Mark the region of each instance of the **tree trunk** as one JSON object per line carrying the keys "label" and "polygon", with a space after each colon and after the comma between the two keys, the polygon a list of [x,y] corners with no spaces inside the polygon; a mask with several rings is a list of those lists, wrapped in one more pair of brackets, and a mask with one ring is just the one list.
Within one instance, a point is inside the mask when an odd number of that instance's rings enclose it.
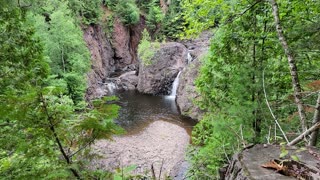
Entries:
{"label": "tree trunk", "polygon": [[[43,103],[42,107],[45,113],[46,113],[47,119],[49,123],[50,129],[53,134],[55,140],[59,148],[59,150],[69,166],[70,164],[71,166],[72,162],[70,158],[65,151],[59,138],[57,133],[55,129],[55,126],[53,122],[52,116],[50,116],[49,112],[47,106],[48,108],[46,101],[43,96],[44,95],[40,94],[40,98],[42,103]],[[69,168],[70,170],[77,179],[81,179],[81,177],[79,173],[76,169],[72,168]]]}
{"label": "tree trunk", "polygon": [[[319,123],[320,121],[320,92],[318,92],[318,97],[315,109],[315,111],[313,119],[313,125]],[[317,145],[317,141],[319,132],[319,129],[318,129],[314,131],[313,131],[311,135],[310,141],[309,142],[309,146],[315,146]]]}
{"label": "tree trunk", "polygon": [[164,14],[166,14],[168,10],[168,6],[166,2],[164,1],[166,0],[160,0],[160,5],[162,10]]}
{"label": "tree trunk", "polygon": [[276,27],[276,32],[277,30],[279,40],[281,43],[282,47],[284,50],[288,60],[292,81],[292,85],[294,90],[294,94],[295,102],[297,106],[300,119],[301,126],[303,131],[306,131],[307,128],[306,123],[306,116],[301,97],[301,87],[299,82],[298,73],[297,67],[295,63],[295,59],[292,52],[289,47],[286,39],[283,33],[283,30],[280,22],[278,6],[276,0],[271,0],[272,7],[274,19]]}

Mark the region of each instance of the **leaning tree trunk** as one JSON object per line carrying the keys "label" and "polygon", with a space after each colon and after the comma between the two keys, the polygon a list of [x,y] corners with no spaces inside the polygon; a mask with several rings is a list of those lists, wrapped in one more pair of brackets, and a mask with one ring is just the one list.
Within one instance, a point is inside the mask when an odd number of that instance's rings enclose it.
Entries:
{"label": "leaning tree trunk", "polygon": [[284,50],[288,60],[292,81],[292,85],[294,90],[294,94],[295,102],[297,106],[300,119],[301,126],[303,131],[306,131],[307,128],[306,123],[306,114],[304,109],[302,100],[301,95],[301,87],[299,82],[298,73],[297,67],[295,63],[295,59],[292,52],[289,47],[286,39],[284,35],[282,27],[280,22],[278,5],[276,1],[277,0],[271,0],[271,1],[273,12],[274,19],[276,27],[276,32],[277,30],[279,40],[281,43],[282,47]]}
{"label": "leaning tree trunk", "polygon": [[[320,122],[320,92],[318,92],[318,97],[317,102],[315,107],[315,111],[312,124],[316,124]],[[313,131],[311,135],[311,137],[309,143],[310,146],[316,146],[318,137],[319,129],[318,129],[314,131]]]}

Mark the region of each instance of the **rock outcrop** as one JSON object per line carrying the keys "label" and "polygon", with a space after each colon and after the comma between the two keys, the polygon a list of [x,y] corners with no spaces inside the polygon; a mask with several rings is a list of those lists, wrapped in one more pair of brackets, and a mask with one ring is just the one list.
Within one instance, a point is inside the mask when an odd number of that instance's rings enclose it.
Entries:
{"label": "rock outcrop", "polygon": [[195,106],[195,101],[200,98],[199,94],[196,90],[195,84],[194,84],[199,72],[199,69],[201,65],[200,61],[201,57],[205,55],[208,51],[210,43],[210,39],[212,36],[211,32],[208,31],[203,33],[197,38],[193,40],[186,40],[181,42],[188,48],[189,55],[188,56],[188,65],[182,72],[180,76],[179,85],[177,91],[177,96],[176,101],[181,113],[186,116],[190,117],[193,119],[200,120],[204,113],[196,104]]}
{"label": "rock outcrop", "polygon": [[194,39],[191,39],[183,40],[179,43],[181,43],[185,45],[189,51],[191,55],[194,59],[197,58],[201,57],[203,54],[207,52],[210,46],[210,41],[213,34],[210,30],[206,31],[205,31],[199,35],[200,36]]}
{"label": "rock outcrop", "polygon": [[[274,169],[270,169],[262,167],[263,166],[275,159],[279,159],[279,156],[281,152],[281,147],[278,145],[263,145],[259,144],[252,147],[248,147],[241,152],[234,155],[230,164],[227,169],[226,173],[220,179],[232,180],[236,179],[242,180],[246,179],[259,180],[263,179],[274,180],[285,180],[296,179],[296,178],[288,176],[281,174],[281,170],[277,171]],[[285,168],[290,165],[285,162],[292,162],[290,159],[290,155],[294,155],[299,158],[299,162],[293,165],[293,167],[297,173],[301,173],[308,171],[309,177],[302,179],[320,179],[320,156],[319,151],[311,147],[304,150],[294,147],[284,147],[288,152],[287,160],[282,160],[279,165]],[[305,166],[300,169],[298,164],[301,164]]]}
{"label": "rock outcrop", "polygon": [[185,67],[180,75],[179,85],[177,91],[176,103],[179,108],[181,114],[192,118],[193,119],[200,120],[203,114],[203,112],[199,107],[195,105],[195,101],[199,99],[200,97],[199,93],[196,90],[195,84],[194,84],[199,72],[200,63],[198,59],[196,59],[189,63],[187,67]]}
{"label": "rock outcrop", "polygon": [[187,63],[187,48],[183,44],[177,43],[166,43],[161,45],[160,49],[157,51],[151,60],[152,64],[150,65],[145,65],[141,62],[139,66],[139,78],[137,87],[139,92],[147,94],[158,95],[163,95],[170,94],[172,84],[175,78],[179,72],[184,68]]}
{"label": "rock outcrop", "polygon": [[113,51],[110,43],[107,39],[100,25],[93,25],[95,26],[90,26],[83,30],[84,32],[84,39],[91,54],[91,71],[87,75],[87,82],[88,82],[86,95],[86,99],[89,100],[95,98],[100,97],[106,94],[106,89],[104,85],[104,81],[106,77],[108,77],[110,73],[114,71],[114,61],[113,57],[115,52]]}
{"label": "rock outcrop", "polygon": [[119,77],[109,78],[106,80],[106,84],[111,83],[113,83],[115,87],[114,88],[121,91],[134,90],[136,89],[138,83],[138,79],[137,72],[135,71],[128,71],[130,72],[126,72],[120,75]]}

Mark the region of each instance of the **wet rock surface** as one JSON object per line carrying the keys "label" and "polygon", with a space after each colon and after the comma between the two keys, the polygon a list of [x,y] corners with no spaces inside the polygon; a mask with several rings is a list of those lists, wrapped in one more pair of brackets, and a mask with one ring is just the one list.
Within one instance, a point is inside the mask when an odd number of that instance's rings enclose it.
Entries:
{"label": "wet rock surface", "polygon": [[195,80],[197,78],[199,71],[200,63],[198,59],[194,59],[188,66],[184,68],[180,76],[179,85],[177,91],[177,95],[176,102],[182,115],[184,115],[192,118],[193,119],[200,120],[202,116],[204,113],[194,102],[200,98],[200,94],[196,91]]}
{"label": "wet rock surface", "polygon": [[185,40],[181,42],[188,48],[189,55],[188,60],[188,65],[183,70],[180,77],[179,85],[177,91],[177,97],[176,101],[181,113],[182,114],[197,120],[201,119],[204,113],[194,102],[200,98],[199,94],[196,90],[195,81],[198,76],[201,65],[201,58],[206,55],[209,49],[210,44],[210,40],[213,34],[209,31],[205,31],[197,38],[189,40]]}
{"label": "wet rock surface", "polygon": [[177,75],[183,68],[187,63],[187,51],[186,47],[182,44],[178,43],[166,43],[161,45],[160,49],[156,52],[153,58],[151,59],[152,63],[151,65],[145,65],[141,62],[139,66],[139,71],[138,91],[142,93],[155,95],[159,95],[170,94],[171,87],[174,80]]}
{"label": "wet rock surface", "polygon": [[180,41],[180,43],[184,44],[187,48],[189,51],[191,55],[194,59],[197,58],[202,57],[200,56],[204,54],[209,50],[210,46],[210,41],[213,34],[210,30],[206,31],[205,31],[202,33],[197,37],[193,39],[189,39]]}
{"label": "wet rock surface", "polygon": [[[262,165],[267,163],[274,159],[279,159],[280,151],[281,147],[278,145],[263,145],[259,144],[248,148],[239,153],[234,155],[230,164],[227,169],[225,176],[220,179],[230,180],[237,179],[254,179],[259,180],[263,179],[274,180],[283,180],[296,179],[296,178],[283,175],[276,171],[272,169],[263,168]],[[299,163],[303,163],[313,169],[315,169],[320,172],[320,160],[317,156],[320,152],[313,148],[307,148],[306,150],[302,150],[296,147],[286,147],[286,150],[288,150],[288,155],[296,155],[299,159]],[[313,179],[320,179],[320,173],[319,176],[315,175]],[[290,159],[290,156],[285,158]]]}
{"label": "wet rock surface", "polygon": [[93,148],[95,152],[101,156],[100,158],[95,160],[93,163],[94,168],[99,169],[105,169],[113,171],[118,168],[122,168],[131,165],[135,165],[138,167],[131,173],[136,174],[143,174],[151,177],[151,165],[153,165],[156,177],[158,177],[161,169],[161,175],[162,179],[166,176],[171,175],[172,177],[179,176],[183,176],[183,173],[179,172],[180,166],[184,162],[184,157],[187,145],[189,144],[189,136],[185,129],[177,125],[164,121],[159,120],[151,123],[141,133],[125,136],[117,136],[113,138],[113,141],[105,140],[100,140],[95,143]]}
{"label": "wet rock surface", "polygon": [[87,83],[88,81],[86,96],[87,100],[103,96],[107,93],[106,88],[103,83],[105,78],[109,76],[110,72],[114,71],[114,58],[113,60],[114,53],[110,43],[107,39],[100,25],[95,25],[93,26],[89,26],[84,29],[84,39],[91,54],[91,71],[87,75]]}

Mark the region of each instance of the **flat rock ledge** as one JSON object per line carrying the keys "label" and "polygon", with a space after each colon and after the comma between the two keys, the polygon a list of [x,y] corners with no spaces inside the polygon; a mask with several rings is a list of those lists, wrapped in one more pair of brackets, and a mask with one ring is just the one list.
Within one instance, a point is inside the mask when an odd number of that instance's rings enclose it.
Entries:
{"label": "flat rock ledge", "polygon": [[[227,180],[248,180],[246,179],[255,180],[286,180],[299,179],[299,178],[282,175],[281,173],[271,168],[265,168],[261,166],[275,159],[280,159],[279,156],[281,152],[281,145],[266,145],[258,144],[245,149],[241,152],[234,155],[228,167],[220,170],[220,178]],[[303,149],[296,147],[284,147],[288,151],[288,155],[283,158],[283,162],[292,160],[291,156],[297,156],[299,160],[298,163],[303,164],[306,168],[314,169],[308,173],[312,176],[305,179],[320,180],[320,153],[317,149],[310,147]]]}

